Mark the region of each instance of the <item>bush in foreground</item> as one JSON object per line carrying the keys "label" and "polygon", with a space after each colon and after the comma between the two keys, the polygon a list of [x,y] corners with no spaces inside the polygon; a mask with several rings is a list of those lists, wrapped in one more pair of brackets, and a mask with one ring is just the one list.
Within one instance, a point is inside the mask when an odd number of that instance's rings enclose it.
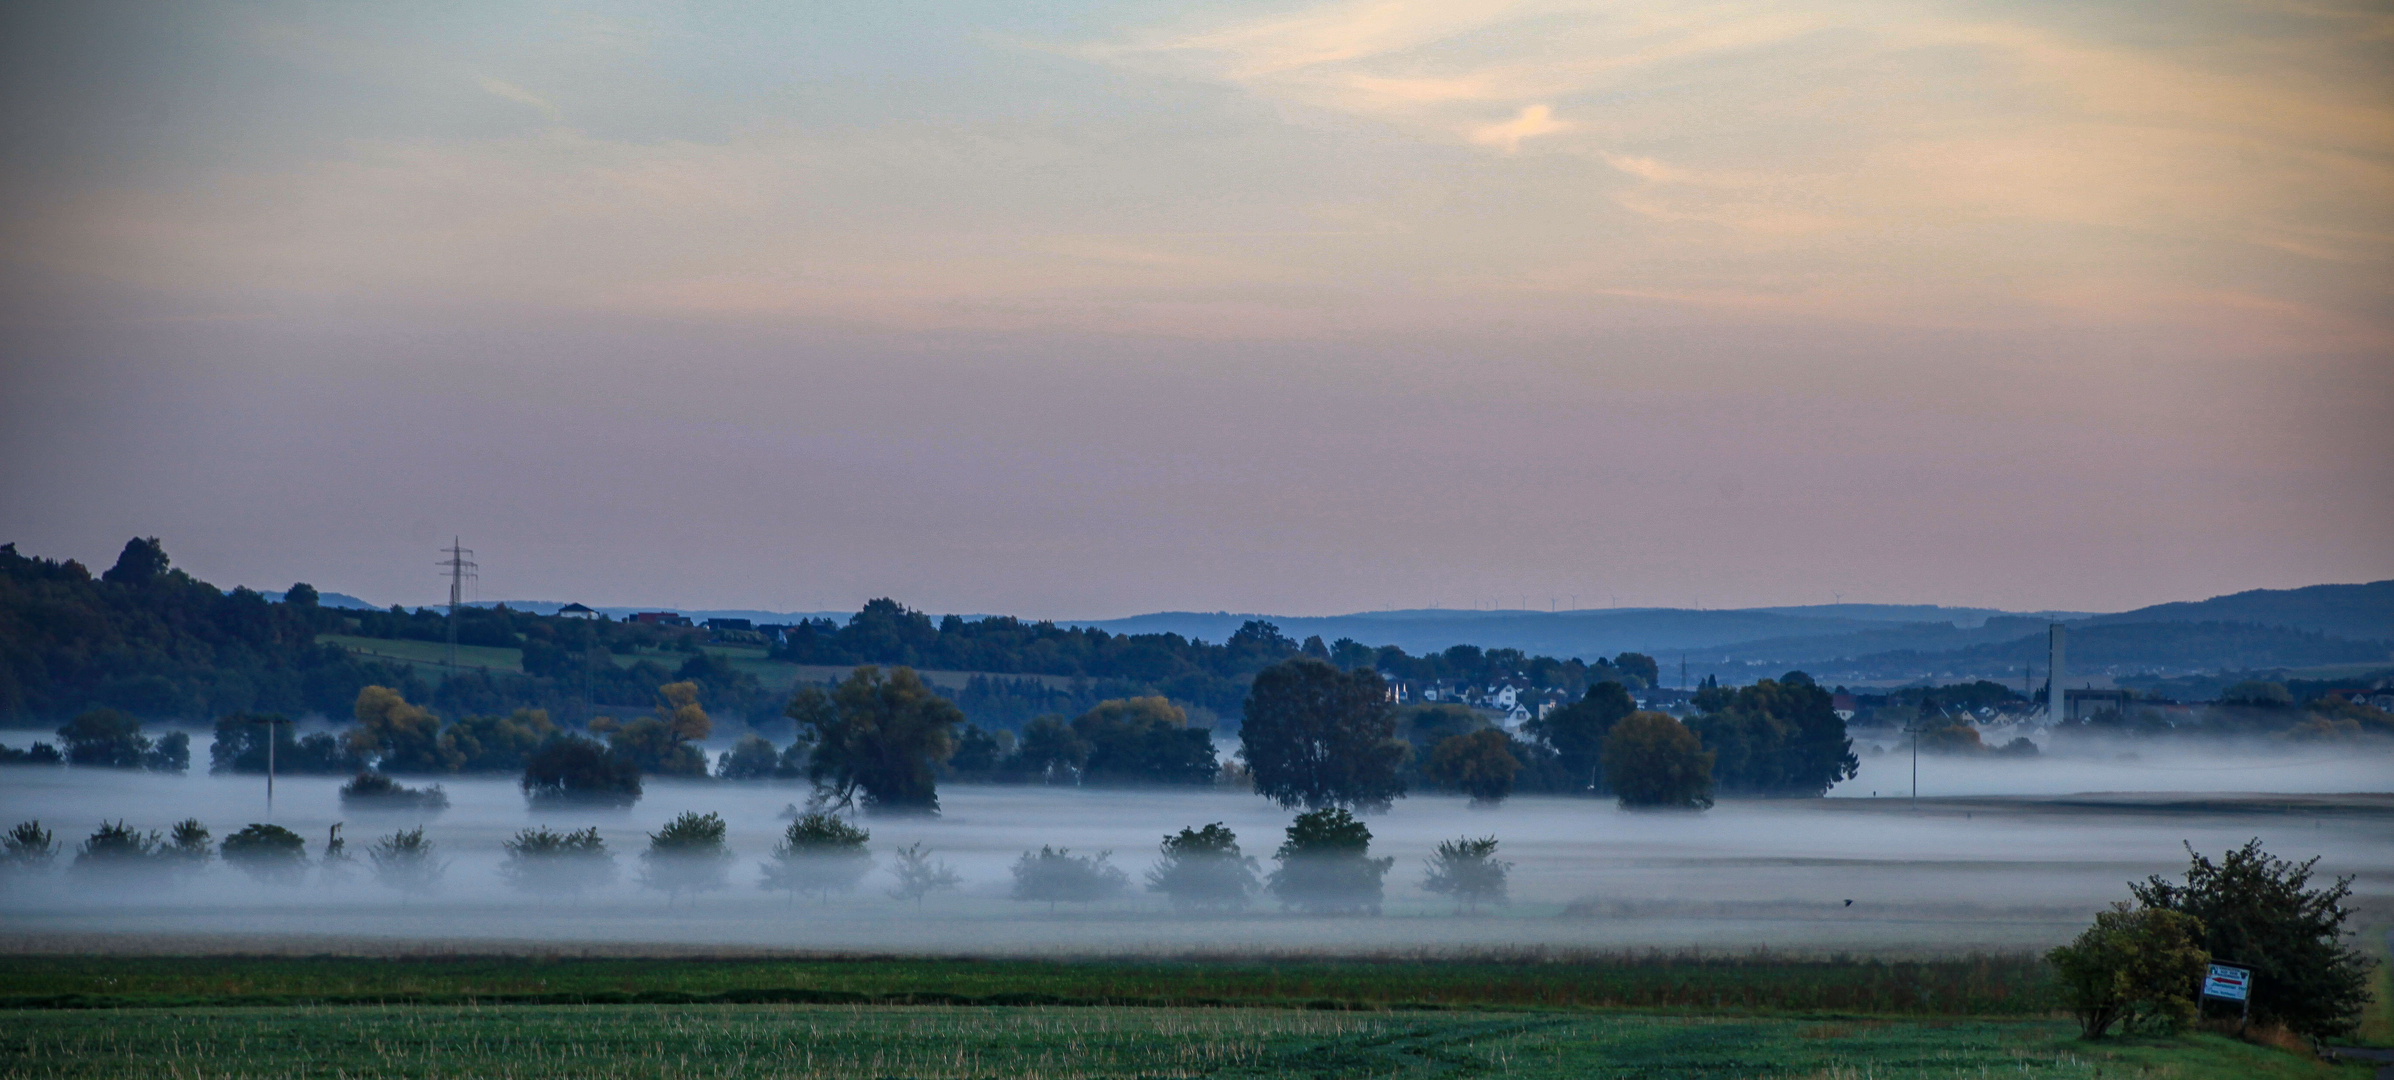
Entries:
{"label": "bush in foreground", "polygon": [[797,895],[806,892],[826,901],[830,893],[852,891],[874,864],[868,846],[870,831],[843,821],[829,812],[817,811],[800,816],[790,824],[769,859],[761,864],[763,875],[760,887],[769,891],[787,891],[794,902]]}
{"label": "bush in foreground", "polygon": [[2115,1022],[2130,1034],[2144,1025],[2167,1033],[2193,1021],[2197,1009],[2193,997],[2210,959],[2197,942],[2203,928],[2197,920],[2170,910],[2133,908],[2122,902],[2096,916],[2095,923],[2069,945],[2055,948],[2046,956],[2059,975],[2063,999],[2087,1038],[2101,1038]]}
{"label": "bush in foreground", "polygon": [[2354,1031],[2370,995],[2371,960],[2342,942],[2343,926],[2352,914],[2346,904],[2353,878],[2339,878],[2323,889],[2309,886],[2317,857],[2298,864],[2269,855],[2255,838],[2216,862],[2188,847],[2191,862],[2183,884],[2155,876],[2129,889],[2144,907],[2178,912],[2198,920],[2199,944],[2217,961],[2251,968],[2254,977],[2250,1013],[2258,1024],[2278,1024],[2315,1039],[2345,1036]]}
{"label": "bush in foreground", "polygon": [[1162,840],[1160,862],[1147,873],[1148,890],[1166,895],[1175,909],[1184,912],[1204,910],[1243,910],[1259,887],[1256,859],[1242,855],[1234,832],[1217,821],[1199,829],[1186,828]]}

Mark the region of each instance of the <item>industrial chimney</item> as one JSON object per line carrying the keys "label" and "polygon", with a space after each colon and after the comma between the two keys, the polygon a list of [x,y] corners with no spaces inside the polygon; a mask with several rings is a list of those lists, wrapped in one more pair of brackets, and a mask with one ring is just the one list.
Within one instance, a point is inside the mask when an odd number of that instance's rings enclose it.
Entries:
{"label": "industrial chimney", "polygon": [[2049,625],[2049,678],[2048,723],[2058,725],[2065,717],[2063,680],[2066,631],[2063,625],[2057,622]]}

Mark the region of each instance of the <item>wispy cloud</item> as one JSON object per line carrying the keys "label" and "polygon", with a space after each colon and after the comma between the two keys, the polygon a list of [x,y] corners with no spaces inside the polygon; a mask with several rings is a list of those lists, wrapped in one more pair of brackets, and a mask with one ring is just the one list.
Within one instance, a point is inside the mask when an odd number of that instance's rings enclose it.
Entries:
{"label": "wispy cloud", "polygon": [[560,122],[562,118],[560,111],[548,101],[516,85],[488,76],[478,76],[475,81],[483,90],[493,95],[534,109],[553,122]]}

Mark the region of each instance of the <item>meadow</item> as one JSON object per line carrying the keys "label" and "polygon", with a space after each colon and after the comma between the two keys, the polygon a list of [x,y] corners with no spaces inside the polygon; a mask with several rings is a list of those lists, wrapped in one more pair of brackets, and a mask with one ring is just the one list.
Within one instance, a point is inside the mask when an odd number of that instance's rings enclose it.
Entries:
{"label": "meadow", "polygon": [[1686,1017],[1565,1012],[1323,1012],[1306,1010],[799,1006],[517,1006],[221,1008],[0,1012],[0,1076],[38,1078],[258,1076],[329,1077],[925,1077],[1521,1077],[1654,1078],[1803,1077],[1841,1080],[2018,1076],[2044,1080],[2365,1077],[2367,1065],[2329,1066],[2292,1054],[2205,1034],[2186,1039],[2082,1043],[2067,1022]]}

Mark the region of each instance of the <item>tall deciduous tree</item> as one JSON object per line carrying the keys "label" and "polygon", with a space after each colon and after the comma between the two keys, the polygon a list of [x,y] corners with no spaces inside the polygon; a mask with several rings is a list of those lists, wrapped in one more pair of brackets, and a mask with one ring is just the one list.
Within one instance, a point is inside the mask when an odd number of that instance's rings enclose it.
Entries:
{"label": "tall deciduous tree", "polygon": [[1696,736],[1677,720],[1660,712],[1640,711],[1625,718],[1609,733],[1603,750],[1607,780],[1623,807],[1701,809],[1711,806],[1713,753],[1705,750]]}
{"label": "tall deciduous tree", "polygon": [[424,709],[407,702],[396,690],[381,686],[362,687],[352,710],[358,723],[349,736],[352,750],[360,756],[375,759],[377,768],[386,773],[432,773],[453,771],[461,758],[455,750],[441,745],[439,719]]}
{"label": "tall deciduous tree", "polygon": [[814,708],[792,718],[812,726],[814,748],[809,774],[828,803],[844,805],[860,798],[867,810],[881,812],[937,814],[936,767],[953,752],[954,731],[964,719],[955,705],[926,686],[911,668],[899,667],[885,674],[876,666],[858,668],[831,693],[832,710],[829,716]]}
{"label": "tall deciduous tree", "polygon": [[1469,795],[1476,805],[1491,806],[1502,802],[1511,792],[1521,764],[1509,751],[1510,740],[1503,731],[1490,728],[1467,735],[1451,736],[1434,746],[1427,770],[1428,775],[1444,788]]}
{"label": "tall deciduous tree", "polygon": [[1264,669],[1256,676],[1246,701],[1240,753],[1254,779],[1255,790],[1285,807],[1384,807],[1405,792],[1397,771],[1407,751],[1395,738],[1396,728],[1384,681],[1371,670],[1343,672],[1320,660],[1299,656]]}
{"label": "tall deciduous tree", "polygon": [[1764,679],[1735,691],[1724,706],[1697,718],[1692,725],[1707,749],[1716,753],[1715,776],[1723,793],[1818,797],[1839,781],[1856,775],[1859,767],[1842,719],[1835,714],[1832,696],[1801,671],[1788,673],[1777,680]]}
{"label": "tall deciduous tree", "polygon": [[1161,696],[1106,700],[1071,722],[1072,732],[1089,747],[1081,773],[1086,784],[1207,786],[1213,783],[1219,767],[1210,730],[1188,727],[1185,711]]}

